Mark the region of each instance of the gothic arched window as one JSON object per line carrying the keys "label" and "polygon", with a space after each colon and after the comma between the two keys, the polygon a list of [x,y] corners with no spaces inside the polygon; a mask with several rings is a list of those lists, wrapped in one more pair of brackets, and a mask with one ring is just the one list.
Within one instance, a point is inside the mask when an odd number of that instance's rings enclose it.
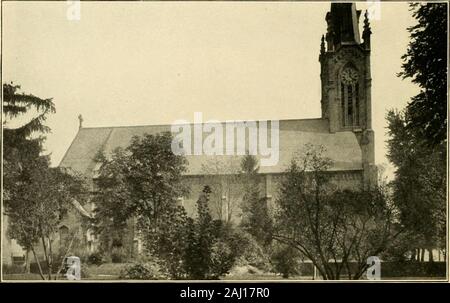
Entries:
{"label": "gothic arched window", "polygon": [[359,95],[358,72],[354,68],[348,67],[342,71],[341,78],[341,113],[342,125],[346,127],[359,126],[359,112],[360,108],[359,101]]}

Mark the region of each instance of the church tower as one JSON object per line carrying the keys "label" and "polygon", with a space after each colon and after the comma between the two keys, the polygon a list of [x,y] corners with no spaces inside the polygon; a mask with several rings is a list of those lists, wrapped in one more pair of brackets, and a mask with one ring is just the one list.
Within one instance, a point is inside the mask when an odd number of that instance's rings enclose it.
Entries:
{"label": "church tower", "polygon": [[361,147],[363,160],[364,178],[366,182],[375,182],[374,177],[376,173],[374,162],[374,134],[372,129],[371,112],[371,81],[370,60],[371,46],[370,42],[371,36],[371,31],[367,13],[364,16],[364,21],[362,37],[362,42],[359,29],[359,22],[361,15],[361,11],[356,9],[355,3],[332,3],[330,11],[326,14],[327,32],[322,38],[319,60],[321,67],[321,77],[322,95],[321,102],[322,118],[328,119],[330,132],[350,131],[355,133]]}

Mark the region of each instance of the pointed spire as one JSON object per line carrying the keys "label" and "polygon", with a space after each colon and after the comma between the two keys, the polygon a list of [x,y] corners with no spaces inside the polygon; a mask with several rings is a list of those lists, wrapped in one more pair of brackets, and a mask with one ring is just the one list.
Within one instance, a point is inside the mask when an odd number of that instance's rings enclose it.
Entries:
{"label": "pointed spire", "polygon": [[364,17],[363,35],[363,41],[364,39],[363,45],[364,43],[364,48],[368,50],[370,49],[370,38],[372,33],[371,31],[368,13],[367,9],[364,15]]}
{"label": "pointed spire", "polygon": [[325,38],[323,34],[321,38],[320,54],[323,55],[325,52]]}
{"label": "pointed spire", "polygon": [[364,16],[364,25],[363,36],[364,34],[365,33],[371,34],[370,22],[369,21],[368,12],[366,9]]}

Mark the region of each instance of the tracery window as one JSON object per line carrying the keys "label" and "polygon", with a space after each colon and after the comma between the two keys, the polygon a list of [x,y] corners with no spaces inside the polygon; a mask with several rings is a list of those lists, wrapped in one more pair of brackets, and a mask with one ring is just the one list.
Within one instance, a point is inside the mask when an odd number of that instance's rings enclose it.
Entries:
{"label": "tracery window", "polygon": [[358,81],[359,77],[358,73],[354,68],[348,67],[342,71],[341,76],[341,117],[343,126],[346,127],[359,126],[359,113],[360,109],[359,98],[359,85]]}

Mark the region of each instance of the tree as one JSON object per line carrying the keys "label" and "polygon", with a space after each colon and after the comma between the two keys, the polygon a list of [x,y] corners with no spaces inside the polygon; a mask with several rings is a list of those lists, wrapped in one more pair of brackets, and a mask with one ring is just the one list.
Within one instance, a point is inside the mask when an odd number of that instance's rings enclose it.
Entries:
{"label": "tree", "polygon": [[68,211],[72,202],[76,199],[83,201],[85,192],[84,181],[81,177],[57,168],[50,168],[49,156],[42,155],[42,144],[46,138],[42,135],[50,130],[44,123],[48,114],[56,112],[52,99],[42,99],[31,94],[19,93],[20,86],[12,84],[3,84],[3,112],[4,116],[3,127],[3,181],[4,189],[3,193],[5,213],[9,218],[8,234],[20,244],[27,252],[32,251],[40,270],[41,277],[45,279],[35,248],[41,243],[48,271],[47,278],[53,278],[51,273],[54,258],[52,243],[57,228],[62,216]]}
{"label": "tree", "polygon": [[177,204],[178,198],[187,195],[187,188],[182,183],[182,173],[186,171],[187,162],[184,156],[174,155],[171,149],[172,135],[168,132],[154,135],[146,134],[141,137],[133,137],[129,146],[124,149],[117,149],[110,155],[98,156],[100,166],[96,183],[97,191],[94,200],[96,207],[97,232],[106,233],[112,230],[118,231],[123,230],[128,219],[136,219],[138,229],[143,238],[145,247],[148,253],[164,262],[173,277],[178,279],[182,266],[183,248],[179,244],[185,242],[183,231],[186,227],[187,217],[183,207]]}
{"label": "tree", "polygon": [[243,252],[241,251],[243,247],[242,243],[238,243],[239,239],[238,235],[233,228],[231,223],[218,219],[214,220],[211,215],[209,209],[211,189],[209,186],[205,186],[197,202],[197,217],[188,224],[189,228],[189,235],[187,239],[187,244],[185,257],[186,271],[189,278],[194,279],[218,279],[229,272],[236,260]]}
{"label": "tree", "polygon": [[70,211],[73,201],[85,201],[87,189],[83,178],[68,173],[58,168],[49,168],[45,158],[39,158],[32,167],[28,167],[26,181],[17,184],[14,190],[14,198],[5,201],[5,213],[9,218],[9,225],[8,232],[10,237],[14,239],[25,249],[32,252],[40,271],[41,277],[45,279],[39,259],[36,253],[36,245],[42,245],[47,271],[47,278],[52,280],[52,271],[55,265],[55,253],[53,249],[53,244],[60,223],[65,214]]}
{"label": "tree", "polygon": [[[7,134],[14,132],[21,137],[28,137],[34,133],[38,132],[41,133],[46,133],[51,130],[44,123],[48,114],[55,112],[55,107],[51,98],[47,99],[42,99],[31,94],[19,93],[21,86],[12,84],[3,84],[3,112],[5,119],[3,122]],[[33,117],[27,122],[17,127],[9,127],[8,125],[14,119],[20,118],[29,113],[30,109],[34,109],[37,115]]]}
{"label": "tree", "polygon": [[220,160],[216,158],[209,159],[207,163],[202,165],[202,170],[204,177],[203,183],[209,186],[211,190],[210,198],[213,206],[212,210],[215,218],[222,220],[226,222],[231,222],[239,206],[242,197],[239,185],[241,184],[240,167],[238,159],[236,156],[227,156],[226,159]]}
{"label": "tree", "polygon": [[394,201],[400,212],[400,222],[408,232],[411,245],[412,250],[421,249],[445,248],[446,226],[446,194],[447,190],[446,167],[446,144],[442,142],[433,146],[424,143],[420,129],[408,127],[408,110],[401,112],[390,110],[387,115],[389,139],[387,143],[388,150],[387,157],[396,167],[395,178],[392,182]]}
{"label": "tree", "polygon": [[327,170],[332,162],[323,156],[324,148],[307,145],[305,153],[298,158],[293,160],[281,185],[280,196],[277,201],[278,209],[276,219],[275,239],[296,249],[306,258],[310,259],[324,279],[340,279],[341,274],[346,272],[349,279],[359,279],[367,268],[366,260],[370,256],[378,256],[384,251],[397,235],[393,226],[393,210],[386,196],[385,192],[381,189],[355,190],[341,189],[333,185]]}
{"label": "tree", "polygon": [[244,195],[242,199],[242,220],[240,224],[244,231],[245,231],[252,235],[259,245],[266,247],[271,243],[272,237],[272,219],[270,215],[267,203],[267,199],[264,197],[260,197],[260,190],[258,174],[259,167],[256,157],[251,155],[245,155],[241,162],[242,177],[244,186]]}
{"label": "tree", "polygon": [[447,44],[448,40],[447,27],[447,3],[427,3],[423,4],[415,3],[410,5],[413,12],[413,17],[417,20],[417,24],[409,28],[411,41],[406,52],[402,57],[403,63],[402,67],[403,71],[398,75],[404,78],[411,78],[413,83],[418,84],[421,89],[418,95],[413,97],[407,107],[407,116],[406,124],[408,128],[415,128],[423,139],[430,145],[435,145],[447,140]]}
{"label": "tree", "polygon": [[4,198],[7,199],[14,197],[11,191],[20,180],[22,174],[26,174],[27,167],[32,166],[33,162],[41,156],[42,148],[42,144],[45,139],[42,135],[50,130],[44,123],[48,114],[55,112],[55,107],[51,99],[42,99],[31,94],[19,93],[20,86],[12,84],[3,84],[3,134],[2,138],[3,142],[3,174]]}
{"label": "tree", "polygon": [[146,241],[147,249],[151,256],[156,258],[160,265],[167,271],[172,279],[179,279],[186,278],[185,263],[186,265],[186,251],[188,244],[190,226],[192,226],[192,219],[187,216],[185,209],[181,206],[177,206],[169,212],[164,212],[164,213],[161,219],[161,225],[157,232],[152,234],[147,233],[144,238]]}
{"label": "tree", "polygon": [[114,248],[123,247],[126,243],[125,237],[129,219],[133,212],[130,194],[126,179],[127,163],[127,157],[124,150],[119,148],[112,153],[109,161],[103,152],[99,152],[96,157],[96,162],[101,163],[101,167],[94,181],[95,185],[95,191],[92,200],[95,206],[93,224],[93,230],[99,237],[100,249],[103,254],[109,255]]}
{"label": "tree", "polygon": [[215,239],[213,220],[210,214],[209,206],[211,189],[207,186],[205,186],[197,202],[197,218],[192,223],[189,237],[186,260],[187,271],[191,279],[205,279],[209,277],[211,265],[211,252]]}

